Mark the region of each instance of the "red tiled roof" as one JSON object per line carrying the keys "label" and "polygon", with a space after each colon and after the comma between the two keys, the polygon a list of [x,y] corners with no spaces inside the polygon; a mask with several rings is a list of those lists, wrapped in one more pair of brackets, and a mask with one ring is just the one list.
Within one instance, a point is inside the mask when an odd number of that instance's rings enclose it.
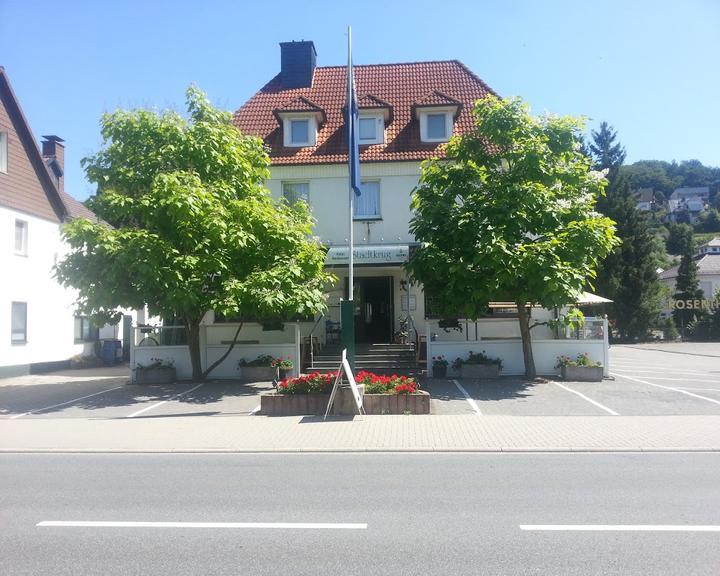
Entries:
{"label": "red tiled roof", "polygon": [[[312,87],[284,90],[280,76],[276,76],[235,113],[233,121],[243,133],[260,136],[271,149],[270,155],[273,165],[333,163],[347,162],[347,146],[344,125],[343,109],[346,103],[346,66],[316,67]],[[424,99],[429,98],[443,105],[461,105],[454,133],[466,133],[473,127],[472,110],[474,101],[493,91],[458,60],[355,66],[356,93],[384,102],[392,108],[393,118],[386,128],[386,143],[361,147],[361,161],[415,161],[443,155],[444,144],[421,142],[418,121],[413,118],[412,109]],[[297,148],[284,147],[281,126],[273,112],[300,95],[326,112],[327,122],[319,129],[316,146]]]}
{"label": "red tiled roof", "polygon": [[431,106],[456,106],[462,104],[457,100],[453,99],[439,91],[435,90],[422,98],[415,103],[416,107]]}
{"label": "red tiled roof", "polygon": [[281,112],[288,111],[286,112],[303,111],[319,111],[322,109],[302,96],[299,96],[282,105],[276,110]]}
{"label": "red tiled roof", "polygon": [[383,108],[391,108],[390,104],[370,94],[366,94],[366,95],[358,97],[358,109]]}

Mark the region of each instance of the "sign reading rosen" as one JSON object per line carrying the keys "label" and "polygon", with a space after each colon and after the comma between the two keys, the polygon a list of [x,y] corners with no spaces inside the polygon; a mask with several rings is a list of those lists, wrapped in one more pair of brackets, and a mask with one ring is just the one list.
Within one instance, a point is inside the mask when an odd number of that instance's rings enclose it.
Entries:
{"label": "sign reading rosen", "polygon": [[672,310],[676,309],[681,310],[714,310],[720,307],[720,299],[706,299],[670,300],[669,303],[669,308]]}
{"label": "sign reading rosen", "polygon": [[[406,262],[409,258],[409,245],[367,245],[365,246],[355,246],[353,252],[354,264],[370,264],[399,263]],[[329,247],[326,259],[326,265],[337,265],[348,264],[349,258],[348,246]]]}

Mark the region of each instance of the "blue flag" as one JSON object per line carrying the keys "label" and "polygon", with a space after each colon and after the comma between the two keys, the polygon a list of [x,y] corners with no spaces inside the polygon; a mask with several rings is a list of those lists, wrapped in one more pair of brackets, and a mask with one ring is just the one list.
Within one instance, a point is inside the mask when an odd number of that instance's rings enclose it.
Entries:
{"label": "blue flag", "polygon": [[348,144],[349,154],[348,158],[350,177],[350,186],[358,197],[361,194],[360,185],[360,168],[359,145],[359,113],[352,61],[350,36],[348,42],[347,90],[347,112],[346,123],[348,130]]}

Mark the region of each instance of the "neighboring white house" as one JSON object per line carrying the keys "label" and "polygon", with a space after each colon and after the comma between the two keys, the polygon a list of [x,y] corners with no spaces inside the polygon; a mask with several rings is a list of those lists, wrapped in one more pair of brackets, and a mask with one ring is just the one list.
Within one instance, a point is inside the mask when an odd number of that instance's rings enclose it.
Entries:
{"label": "neighboring white house", "polygon": [[[713,298],[720,288],[720,238],[714,238],[698,248],[697,253],[694,259],[698,269],[697,274],[700,288],[703,292],[704,298],[709,299]],[[674,293],[679,266],[675,266],[665,271],[661,272],[659,276],[661,281],[668,286]]]}
{"label": "neighboring white house", "polygon": [[699,214],[704,211],[709,200],[709,187],[688,187],[675,189],[668,201],[669,216],[672,221],[676,221],[681,218],[681,215],[687,214],[688,219],[692,224],[696,220]]}
{"label": "neighboring white house", "polygon": [[119,337],[119,327],[106,327],[101,330],[92,327],[87,318],[76,316],[74,306],[75,292],[61,287],[52,276],[53,265],[67,253],[61,238],[60,227],[67,220],[76,217],[97,217],[63,190],[64,147],[61,139],[54,136],[44,136],[42,154],[12,90],[4,68],[0,67],[0,264],[4,277],[0,285],[0,377],[50,369],[63,366],[75,355],[92,354],[99,337]]}

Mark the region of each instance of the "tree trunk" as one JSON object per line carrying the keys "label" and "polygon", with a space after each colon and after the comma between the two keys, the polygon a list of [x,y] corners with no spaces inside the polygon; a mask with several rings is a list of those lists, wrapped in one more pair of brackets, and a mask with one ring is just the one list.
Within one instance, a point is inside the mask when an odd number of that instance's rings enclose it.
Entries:
{"label": "tree trunk", "polygon": [[525,374],[528,379],[534,379],[536,376],[536,371],[532,349],[530,328],[529,323],[529,315],[525,302],[516,302],[518,313],[518,317],[522,341],[523,353],[525,369]]}
{"label": "tree trunk", "polygon": [[199,320],[187,320],[186,327],[188,346],[192,369],[192,381],[198,381],[203,379],[201,360],[200,341],[200,324]]}
{"label": "tree trunk", "polygon": [[233,349],[237,341],[240,332],[244,324],[241,322],[238,327],[235,333],[232,341],[228,348],[222,356],[205,370],[202,374],[202,379],[205,379],[210,373],[213,370],[225,360]]}

